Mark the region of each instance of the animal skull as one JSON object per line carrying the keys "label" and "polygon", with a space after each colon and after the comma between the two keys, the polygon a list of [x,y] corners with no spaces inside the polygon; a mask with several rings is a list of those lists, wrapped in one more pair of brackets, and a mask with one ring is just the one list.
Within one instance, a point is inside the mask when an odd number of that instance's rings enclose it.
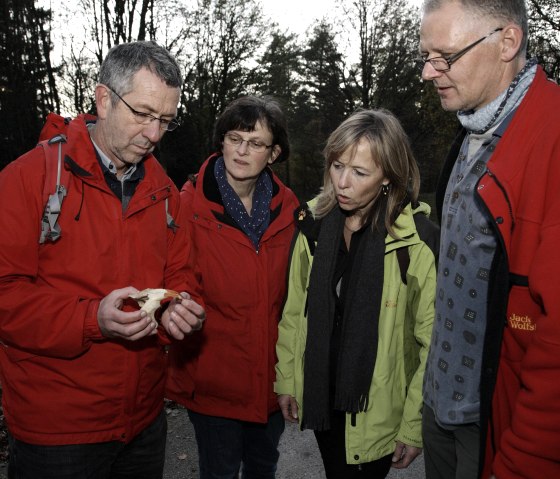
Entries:
{"label": "animal skull", "polygon": [[130,298],[135,300],[141,307],[141,309],[147,313],[151,320],[155,321],[155,313],[160,307],[163,300],[167,298],[179,298],[181,297],[179,293],[175,291],[166,289],[155,289],[149,288],[129,295]]}

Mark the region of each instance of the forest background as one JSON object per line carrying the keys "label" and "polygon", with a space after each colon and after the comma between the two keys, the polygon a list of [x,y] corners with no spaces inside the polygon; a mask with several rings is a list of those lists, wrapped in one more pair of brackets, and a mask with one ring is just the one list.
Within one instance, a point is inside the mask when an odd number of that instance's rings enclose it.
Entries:
{"label": "forest background", "polygon": [[[168,49],[177,59],[184,75],[178,117],[181,125],[176,131],[166,134],[155,153],[179,188],[213,150],[211,139],[215,119],[230,101],[245,94],[271,95],[280,101],[288,117],[292,153],[289,161],[274,167],[277,174],[304,201],[317,193],[322,182],[323,162],[322,152],[327,136],[356,108],[387,108],[398,116],[409,136],[421,171],[423,193],[434,191],[441,164],[458,127],[455,115],[443,111],[430,83],[422,83],[417,65],[419,10],[406,0],[344,0],[339,3],[336,18],[322,18],[310,24],[305,34],[297,35],[266,16],[260,0],[63,0],[52,2],[33,0],[0,0],[0,136],[2,143],[0,169],[36,144],[39,132],[49,111],[62,112],[72,116],[82,112],[95,113],[94,89],[100,64],[110,47],[116,44],[136,40],[154,40]],[[560,81],[560,0],[528,0],[530,15],[530,56],[536,56],[552,79]]]}

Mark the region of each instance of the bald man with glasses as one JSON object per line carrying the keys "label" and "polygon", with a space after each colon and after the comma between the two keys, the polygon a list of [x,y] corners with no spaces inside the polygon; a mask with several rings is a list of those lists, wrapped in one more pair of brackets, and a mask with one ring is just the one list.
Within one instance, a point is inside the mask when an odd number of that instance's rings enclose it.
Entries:
{"label": "bald man with glasses", "polygon": [[456,112],[463,129],[452,147],[443,169],[435,200],[441,224],[441,236],[436,299],[436,318],[425,376],[423,430],[427,479],[520,478],[560,478],[560,406],[560,297],[555,279],[560,268],[560,193],[560,88],[549,80],[535,59],[527,59],[527,11],[523,0],[462,1],[458,0],[425,0],[420,31],[420,61],[423,81],[432,81],[444,110]]}

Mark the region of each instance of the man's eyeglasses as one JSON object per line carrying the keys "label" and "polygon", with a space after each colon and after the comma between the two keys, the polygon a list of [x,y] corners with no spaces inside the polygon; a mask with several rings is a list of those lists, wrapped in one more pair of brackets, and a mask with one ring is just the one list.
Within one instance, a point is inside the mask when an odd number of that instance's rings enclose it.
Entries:
{"label": "man's eyeglasses", "polygon": [[124,104],[131,112],[135,120],[138,124],[147,125],[156,120],[159,121],[161,130],[172,131],[176,129],[180,124],[175,120],[169,120],[154,116],[148,113],[138,111],[133,108],[117,93],[111,88],[107,86],[108,89],[121,100]]}
{"label": "man's eyeglasses", "polygon": [[446,72],[450,70],[453,63],[454,63],[460,58],[480,43],[495,33],[504,29],[500,27],[496,29],[472,43],[463,49],[456,53],[446,57],[442,56],[430,58],[418,58],[417,62],[420,68],[424,69],[425,63],[429,62],[434,69],[439,72]]}
{"label": "man's eyeglasses", "polygon": [[247,142],[248,148],[253,152],[263,152],[267,149],[272,147],[274,144],[266,145],[265,143],[258,140],[245,140],[238,135],[231,133],[226,133],[224,136],[224,143],[230,146],[237,148],[241,146],[245,142]]}

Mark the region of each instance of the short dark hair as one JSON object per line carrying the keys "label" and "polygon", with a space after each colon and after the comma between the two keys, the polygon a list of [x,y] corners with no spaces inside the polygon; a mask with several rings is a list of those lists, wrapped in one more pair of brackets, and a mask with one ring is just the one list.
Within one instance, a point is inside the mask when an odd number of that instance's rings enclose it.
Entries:
{"label": "short dark hair", "polygon": [[230,130],[254,131],[256,124],[260,121],[262,125],[270,130],[273,136],[273,144],[280,146],[281,152],[275,162],[280,162],[288,159],[290,152],[290,148],[288,135],[286,118],[278,102],[270,96],[259,97],[250,95],[241,97],[231,102],[225,109],[216,121],[214,129],[213,141],[215,149],[221,153],[224,135]]}
{"label": "short dark hair", "polygon": [[152,41],[138,41],[136,42],[124,43],[113,46],[109,51],[101,66],[98,82],[109,87],[121,96],[130,92],[132,88],[133,76],[144,67],[153,73],[170,87],[179,88],[183,82],[179,66],[171,54],[164,48]]}

